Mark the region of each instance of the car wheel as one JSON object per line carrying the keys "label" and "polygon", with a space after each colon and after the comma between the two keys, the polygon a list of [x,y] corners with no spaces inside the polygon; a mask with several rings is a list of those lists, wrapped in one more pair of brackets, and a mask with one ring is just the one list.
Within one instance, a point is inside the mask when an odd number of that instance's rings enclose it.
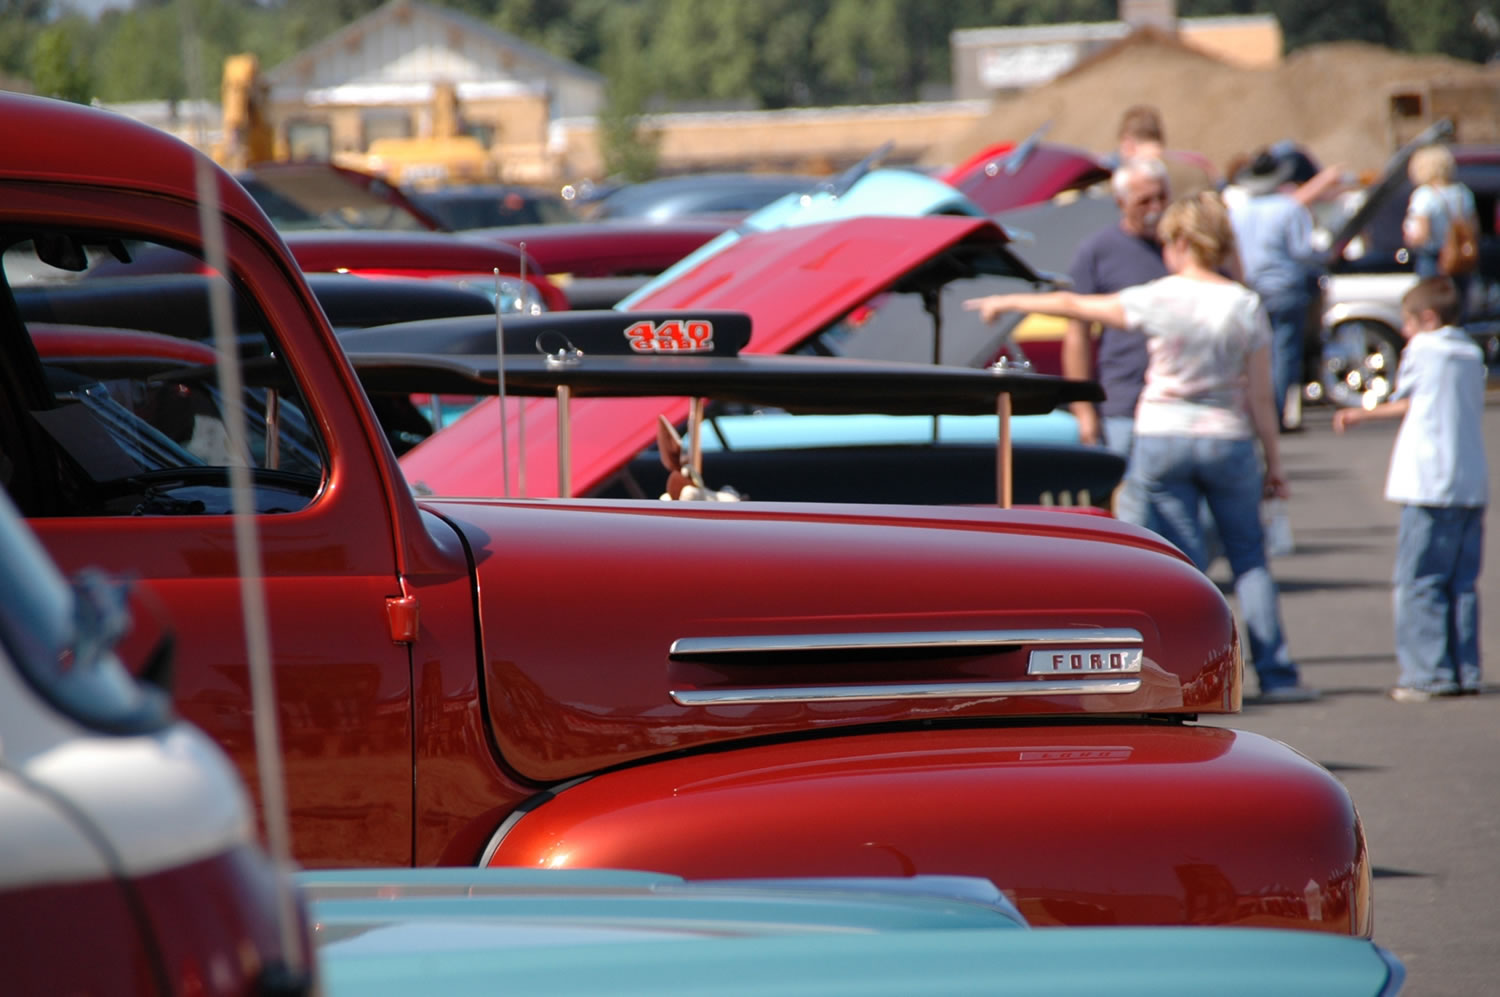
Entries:
{"label": "car wheel", "polygon": [[1392,391],[1403,343],[1397,331],[1380,321],[1361,319],[1343,322],[1323,331],[1316,376],[1308,382],[1306,394],[1311,401],[1325,401],[1340,407],[1367,407],[1387,400]]}

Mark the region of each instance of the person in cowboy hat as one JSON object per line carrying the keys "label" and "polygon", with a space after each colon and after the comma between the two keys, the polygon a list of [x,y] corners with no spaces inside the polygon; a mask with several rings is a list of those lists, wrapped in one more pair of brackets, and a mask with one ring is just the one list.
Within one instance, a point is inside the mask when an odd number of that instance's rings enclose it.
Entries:
{"label": "person in cowboy hat", "polygon": [[1260,295],[1272,325],[1273,403],[1283,430],[1290,429],[1285,416],[1288,391],[1301,380],[1306,325],[1311,312],[1320,265],[1319,255],[1311,245],[1312,221],[1308,208],[1296,194],[1303,157],[1280,154],[1268,148],[1260,151],[1233,179],[1246,196],[1230,200],[1231,219],[1240,252],[1241,272],[1245,283]]}

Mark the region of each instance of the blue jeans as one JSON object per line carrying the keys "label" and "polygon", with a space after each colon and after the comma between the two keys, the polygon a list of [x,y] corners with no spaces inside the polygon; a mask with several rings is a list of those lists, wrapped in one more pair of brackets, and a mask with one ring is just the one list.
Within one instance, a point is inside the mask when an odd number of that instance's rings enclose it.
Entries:
{"label": "blue jeans", "polygon": [[1263,481],[1260,457],[1253,440],[1186,436],[1138,435],[1127,474],[1135,478],[1149,506],[1158,533],[1181,549],[1200,569],[1205,567],[1200,507],[1206,502],[1234,579],[1234,587],[1261,693],[1299,683],[1299,672],[1289,654],[1280,615],[1278,589],[1267,564],[1260,515]]}
{"label": "blue jeans", "polygon": [[[1117,519],[1150,529],[1154,529],[1149,517],[1148,507],[1137,483],[1132,480],[1127,463],[1126,475],[1116,496],[1114,512]],[[1128,463],[1132,452],[1134,435],[1134,416],[1101,416],[1101,431],[1105,448],[1126,458]]]}
{"label": "blue jeans", "polygon": [[1400,685],[1430,691],[1448,691],[1480,688],[1479,609],[1476,585],[1481,567],[1484,507],[1401,506],[1393,597],[1395,636]]}
{"label": "blue jeans", "polygon": [[1263,298],[1272,330],[1272,360],[1273,402],[1277,420],[1281,421],[1288,393],[1294,386],[1301,391],[1304,370],[1305,330],[1312,298],[1304,292],[1285,292]]}

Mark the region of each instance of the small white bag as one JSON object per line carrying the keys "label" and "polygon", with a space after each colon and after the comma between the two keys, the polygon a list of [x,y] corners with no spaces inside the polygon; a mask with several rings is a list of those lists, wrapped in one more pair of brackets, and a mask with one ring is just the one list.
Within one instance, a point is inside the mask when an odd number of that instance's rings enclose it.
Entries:
{"label": "small white bag", "polygon": [[1295,550],[1295,543],[1286,499],[1280,498],[1268,498],[1261,503],[1261,514],[1267,557],[1278,557],[1292,554]]}

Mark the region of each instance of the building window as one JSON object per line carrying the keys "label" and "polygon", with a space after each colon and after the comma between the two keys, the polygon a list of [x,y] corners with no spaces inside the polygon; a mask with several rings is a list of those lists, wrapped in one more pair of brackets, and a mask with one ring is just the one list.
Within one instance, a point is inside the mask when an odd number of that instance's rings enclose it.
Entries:
{"label": "building window", "polygon": [[361,120],[363,144],[366,149],[376,140],[386,138],[410,139],[414,132],[410,113],[405,110],[390,109],[365,111]]}
{"label": "building window", "polygon": [[289,158],[294,161],[329,161],[332,151],[331,127],[327,122],[309,121],[289,121],[286,126],[287,144]]}

